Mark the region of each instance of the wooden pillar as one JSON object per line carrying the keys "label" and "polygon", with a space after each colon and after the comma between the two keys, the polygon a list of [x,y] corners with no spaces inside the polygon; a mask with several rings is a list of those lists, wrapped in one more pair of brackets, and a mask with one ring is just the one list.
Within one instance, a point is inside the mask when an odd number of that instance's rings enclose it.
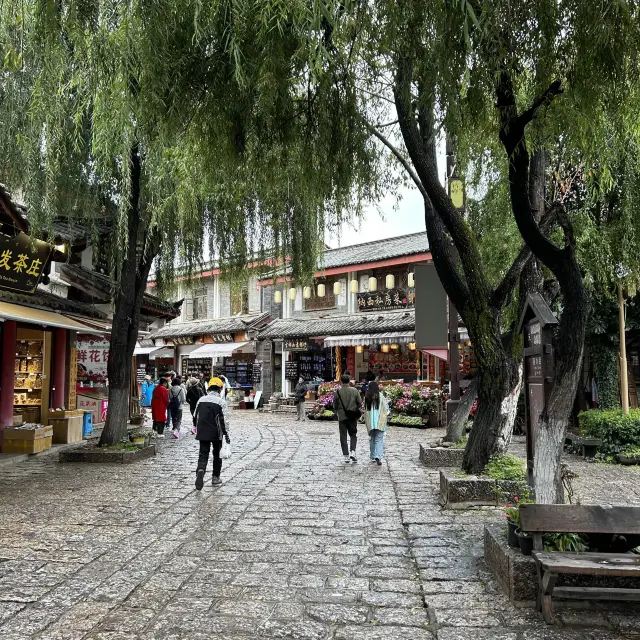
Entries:
{"label": "wooden pillar", "polygon": [[[62,407],[66,407],[65,398],[67,362],[67,329],[57,328],[55,332],[53,384],[53,408],[57,409]],[[41,419],[44,421],[44,415]]]}
{"label": "wooden pillar", "polygon": [[339,382],[342,375],[341,360],[341,348],[338,346],[335,347],[336,369],[336,378]]}
{"label": "wooden pillar", "polygon": [[13,425],[13,419],[14,385],[17,329],[16,322],[7,320],[3,323],[2,342],[2,356],[0,378],[0,431],[3,427]]}

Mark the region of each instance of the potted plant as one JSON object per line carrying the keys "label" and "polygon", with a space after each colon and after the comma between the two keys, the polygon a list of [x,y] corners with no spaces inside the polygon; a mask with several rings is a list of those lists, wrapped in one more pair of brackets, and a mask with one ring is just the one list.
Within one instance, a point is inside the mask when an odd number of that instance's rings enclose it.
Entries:
{"label": "potted plant", "polygon": [[628,445],[620,450],[620,451],[617,455],[618,463],[625,465],[633,465],[640,464],[640,446],[636,445]]}
{"label": "potted plant", "polygon": [[529,534],[518,529],[516,532],[520,549],[523,555],[527,556],[531,556],[533,549],[533,538]]}
{"label": "potted plant", "polygon": [[138,432],[131,432],[129,435],[129,439],[132,444],[139,448],[144,448],[147,442],[148,437],[146,433]]}
{"label": "potted plant", "polygon": [[507,522],[507,541],[509,546],[513,548],[519,548],[519,542],[516,533],[520,526],[520,517],[518,504],[509,504],[504,507],[504,515]]}

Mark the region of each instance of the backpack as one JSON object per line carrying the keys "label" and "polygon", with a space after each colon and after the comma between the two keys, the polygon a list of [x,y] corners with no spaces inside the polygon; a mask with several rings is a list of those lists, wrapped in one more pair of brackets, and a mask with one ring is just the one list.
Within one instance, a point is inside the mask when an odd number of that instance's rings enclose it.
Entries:
{"label": "backpack", "polygon": [[172,386],[168,407],[170,411],[175,411],[179,409],[180,407],[180,400],[179,402],[180,390],[177,395],[173,393],[174,386],[173,388]]}

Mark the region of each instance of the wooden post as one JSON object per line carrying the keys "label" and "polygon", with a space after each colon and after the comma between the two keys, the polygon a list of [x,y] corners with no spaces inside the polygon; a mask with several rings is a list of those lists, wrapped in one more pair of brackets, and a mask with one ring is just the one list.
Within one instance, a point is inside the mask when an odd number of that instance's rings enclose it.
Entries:
{"label": "wooden post", "polygon": [[65,402],[65,395],[67,364],[67,330],[59,328],[55,329],[54,352],[53,383],[53,404],[54,410],[63,407],[69,408]]}
{"label": "wooden post", "polygon": [[339,346],[335,347],[336,369],[336,378],[339,382],[342,374],[341,365],[341,350]]}
{"label": "wooden post", "polygon": [[620,343],[620,389],[622,408],[623,414],[628,414],[629,410],[629,399],[628,374],[626,352],[625,323],[625,315],[622,285],[618,284],[619,325]]}
{"label": "wooden post", "polygon": [[2,340],[2,362],[1,369],[0,386],[2,393],[0,393],[0,430],[6,426],[12,426],[14,409],[14,387],[17,326],[15,321],[8,320],[3,323]]}

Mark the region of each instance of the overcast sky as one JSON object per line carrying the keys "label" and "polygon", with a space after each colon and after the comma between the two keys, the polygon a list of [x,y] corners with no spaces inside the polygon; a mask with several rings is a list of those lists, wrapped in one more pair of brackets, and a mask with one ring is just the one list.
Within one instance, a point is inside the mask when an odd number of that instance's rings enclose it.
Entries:
{"label": "overcast sky", "polygon": [[[339,238],[334,235],[326,238],[326,243],[332,248],[347,246],[425,231],[424,208],[422,197],[417,189],[411,185],[400,190],[401,198],[398,202],[394,196],[388,196],[379,202],[378,207],[371,207],[366,211],[364,219],[352,225],[343,225]],[[438,149],[438,172],[443,182],[446,169],[446,159],[442,143]]]}

